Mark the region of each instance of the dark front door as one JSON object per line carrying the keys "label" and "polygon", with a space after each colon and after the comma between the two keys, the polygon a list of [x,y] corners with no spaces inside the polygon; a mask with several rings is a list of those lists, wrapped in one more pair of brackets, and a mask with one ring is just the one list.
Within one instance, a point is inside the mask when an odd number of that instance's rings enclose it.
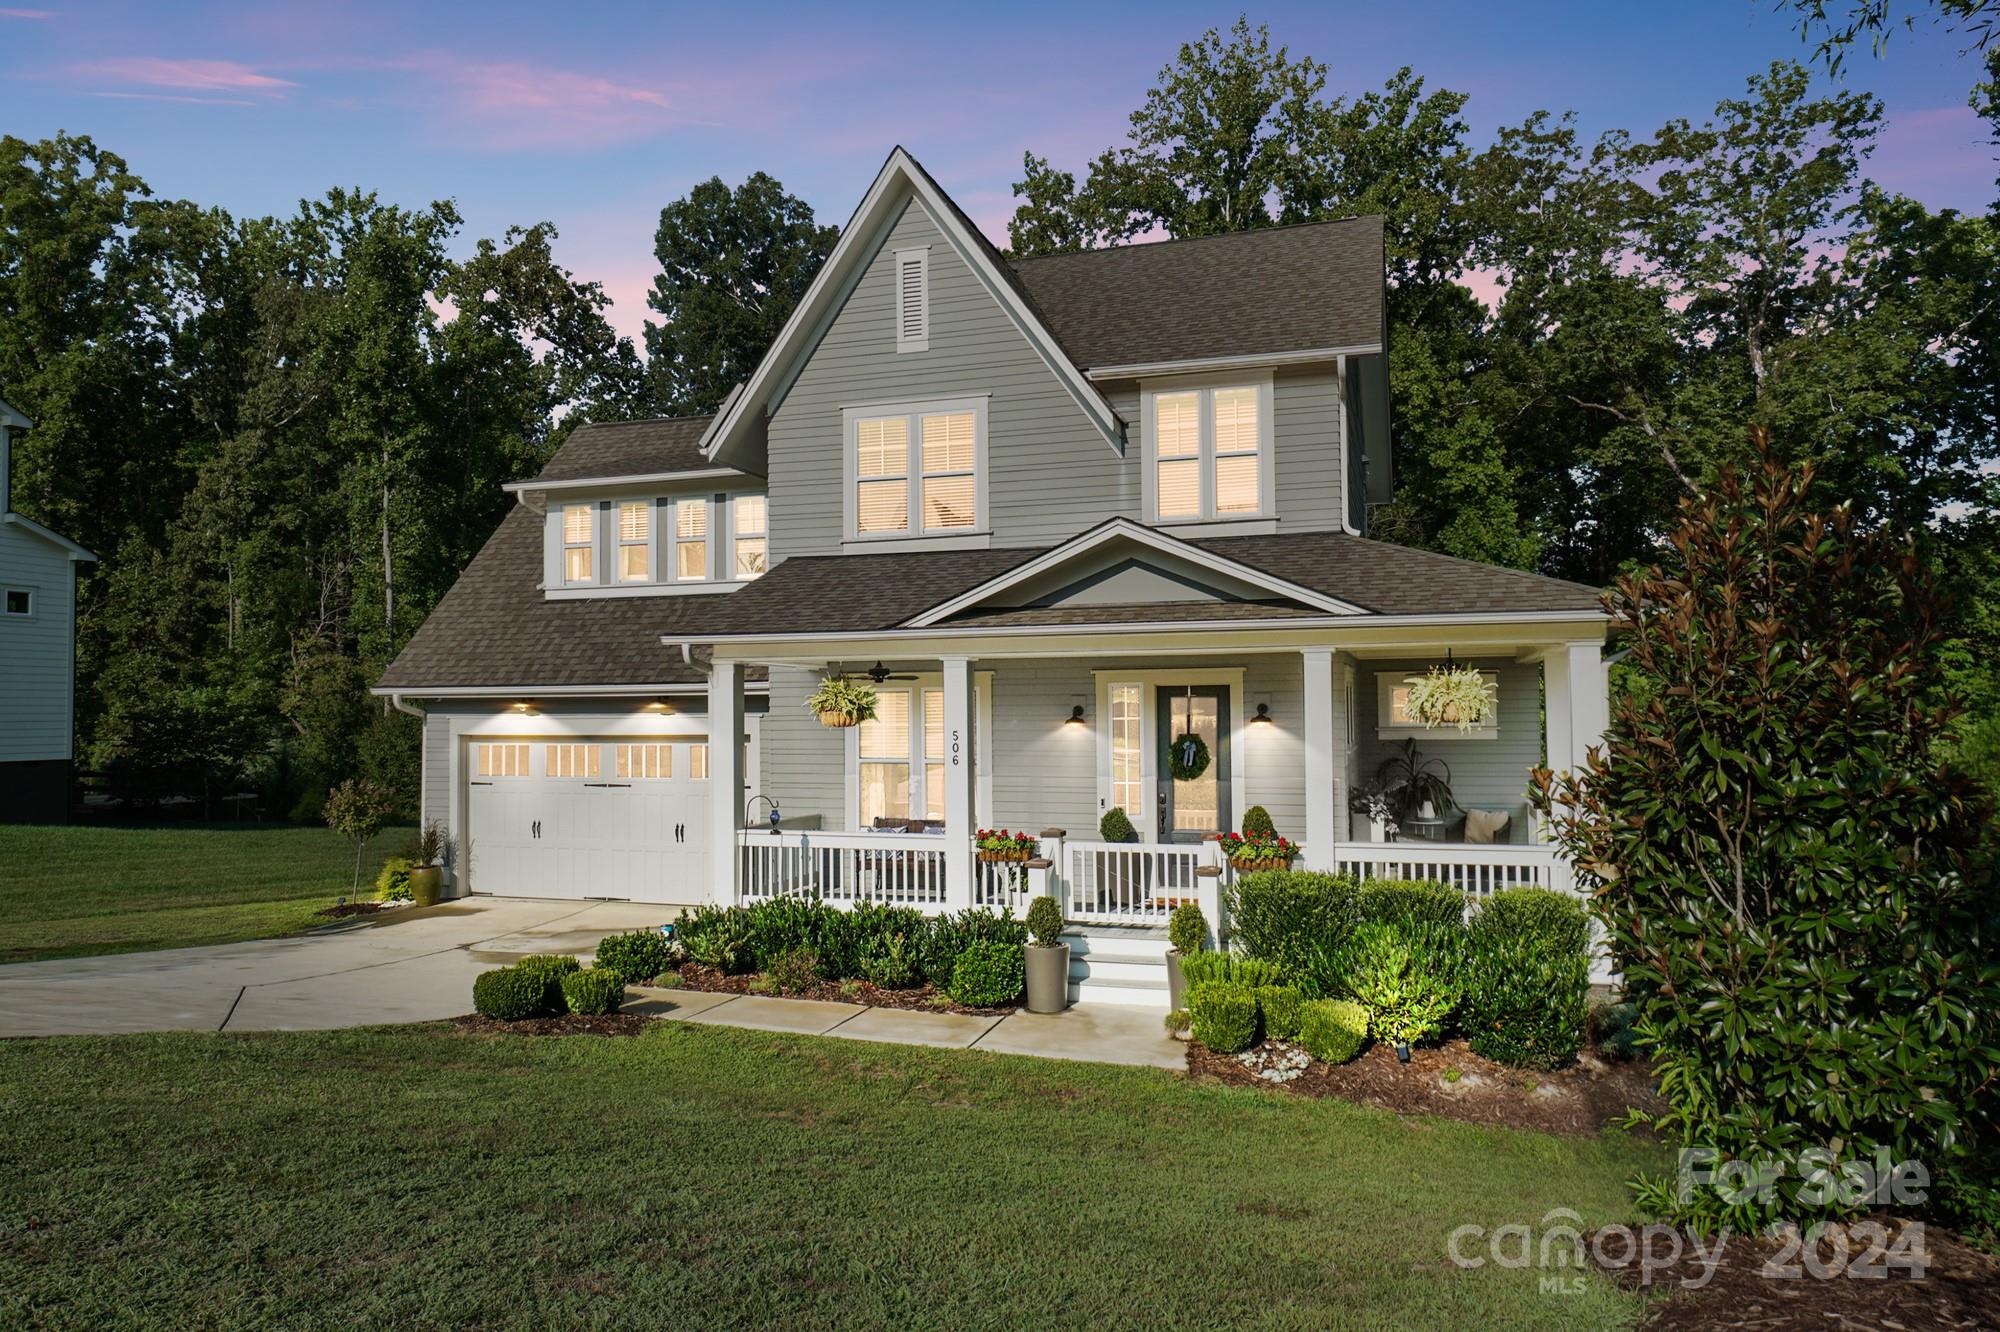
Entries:
{"label": "dark front door", "polygon": [[[1161,687],[1158,696],[1158,732],[1160,739],[1157,837],[1164,842],[1198,843],[1206,835],[1231,828],[1228,688],[1223,686]],[[1199,775],[1183,781],[1172,778],[1175,742],[1190,733],[1202,739],[1209,753],[1209,764]]]}

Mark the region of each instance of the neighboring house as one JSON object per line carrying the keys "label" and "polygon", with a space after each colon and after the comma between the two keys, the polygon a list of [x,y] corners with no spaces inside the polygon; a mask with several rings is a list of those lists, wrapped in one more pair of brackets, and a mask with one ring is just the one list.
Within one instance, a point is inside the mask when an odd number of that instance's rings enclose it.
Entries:
{"label": "neighboring house", "polygon": [[[732,902],[803,890],[938,909],[1024,903],[1021,877],[974,859],[975,828],[1050,830],[1032,881],[1061,893],[1073,921],[1156,926],[1178,899],[1214,903],[1221,876],[1210,835],[1261,804],[1315,866],[1449,876],[1481,892],[1506,883],[1568,881],[1532,826],[1524,792],[1534,764],[1574,765],[1605,724],[1604,618],[1595,589],[1365,539],[1368,508],[1390,495],[1381,220],[1370,217],[1026,260],[1003,257],[900,148],[886,162],[809,292],[755,371],[714,416],[581,427],[536,478],[511,484],[519,504],[381,680],[377,692],[425,716],[423,810],[472,845],[459,886],[480,893]],[[1372,843],[1349,798],[1408,736],[1448,767],[1459,804],[1509,814],[1505,844]],[[1468,736],[1413,727],[1396,711],[1404,678],[1448,658],[1490,670],[1498,689],[1497,723]],[[878,678],[879,716],[856,729],[825,728],[802,704],[828,670]],[[1203,736],[1213,760],[1198,779],[1175,781],[1164,751],[1187,729]],[[1115,805],[1129,812],[1142,843],[1117,851],[1096,842],[1100,816]]]}
{"label": "neighboring house", "polygon": [[76,564],[97,559],[85,548],[13,511],[11,505],[12,439],[32,423],[21,413],[0,399],[0,822],[62,822],[68,815],[74,739]]}

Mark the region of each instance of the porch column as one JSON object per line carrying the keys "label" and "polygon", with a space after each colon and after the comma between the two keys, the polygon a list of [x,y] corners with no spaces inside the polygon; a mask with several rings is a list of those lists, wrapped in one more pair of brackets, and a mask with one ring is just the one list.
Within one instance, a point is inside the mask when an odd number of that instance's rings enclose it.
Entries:
{"label": "porch column", "polygon": [[1335,862],[1334,847],[1340,836],[1335,815],[1343,798],[1339,776],[1344,766],[1338,736],[1334,651],[1329,648],[1308,648],[1301,651],[1303,671],[1301,736],[1304,752],[1304,795],[1306,822],[1303,837],[1303,865],[1312,870],[1332,870]]}
{"label": "porch column", "polygon": [[709,855],[711,900],[725,906],[734,904],[739,857],[737,835],[744,802],[743,697],[741,664],[731,661],[715,661],[710,668],[708,697],[710,819]]}
{"label": "porch column", "polygon": [[1608,725],[1608,674],[1598,642],[1571,642],[1549,652],[1543,661],[1546,699],[1548,765],[1557,771],[1581,769],[1590,747],[1599,744]]}
{"label": "porch column", "polygon": [[972,841],[975,830],[975,798],[973,730],[974,693],[969,658],[947,657],[941,660],[944,690],[946,907],[953,912],[969,909],[972,901],[974,867]]}

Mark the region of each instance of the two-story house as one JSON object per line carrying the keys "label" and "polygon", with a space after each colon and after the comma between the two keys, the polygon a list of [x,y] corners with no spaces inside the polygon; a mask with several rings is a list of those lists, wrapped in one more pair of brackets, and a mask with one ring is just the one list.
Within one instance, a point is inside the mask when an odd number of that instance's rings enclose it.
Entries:
{"label": "two-story house", "polygon": [[0,399],[0,822],[63,822],[69,814],[74,737],[76,565],[96,558],[88,549],[11,510],[12,438],[32,424],[26,416]]}
{"label": "two-story house", "polygon": [[[1046,830],[1047,875],[1074,920],[1146,925],[1216,872],[1210,836],[1262,805],[1312,866],[1360,865],[1495,884],[1546,881],[1560,871],[1533,831],[1524,793],[1531,766],[1575,764],[1605,724],[1604,618],[1594,589],[1366,539],[1367,512],[1390,486],[1381,222],[1370,217],[1025,260],[1000,255],[909,154],[891,153],[811,288],[756,370],[714,416],[582,427],[537,477],[511,485],[519,504],[383,678],[377,691],[425,715],[424,808],[471,844],[458,886],[479,893],[731,902],[802,890],[945,910],[976,902],[1020,906],[1020,876],[974,857],[976,828]],[[1457,805],[1509,816],[1496,844],[1467,845],[1444,810],[1426,840],[1373,843],[1349,800],[1409,738],[1448,771]],[[1490,671],[1498,706],[1477,731],[1425,730],[1402,710],[1407,678],[1446,660]],[[857,727],[828,727],[803,704],[827,672],[873,680],[877,716]],[[1115,850],[1097,842],[1101,815],[1125,809],[1140,841]],[[1191,732],[1205,741],[1203,770],[1170,760],[1169,743]]]}

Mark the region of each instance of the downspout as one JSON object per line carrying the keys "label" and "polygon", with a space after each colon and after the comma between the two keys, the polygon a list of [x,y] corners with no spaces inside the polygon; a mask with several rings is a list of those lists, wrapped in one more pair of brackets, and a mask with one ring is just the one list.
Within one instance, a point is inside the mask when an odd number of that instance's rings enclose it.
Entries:
{"label": "downspout", "polygon": [[427,716],[424,711],[405,702],[405,696],[399,693],[392,693],[387,696],[389,704],[396,710],[421,719]]}

